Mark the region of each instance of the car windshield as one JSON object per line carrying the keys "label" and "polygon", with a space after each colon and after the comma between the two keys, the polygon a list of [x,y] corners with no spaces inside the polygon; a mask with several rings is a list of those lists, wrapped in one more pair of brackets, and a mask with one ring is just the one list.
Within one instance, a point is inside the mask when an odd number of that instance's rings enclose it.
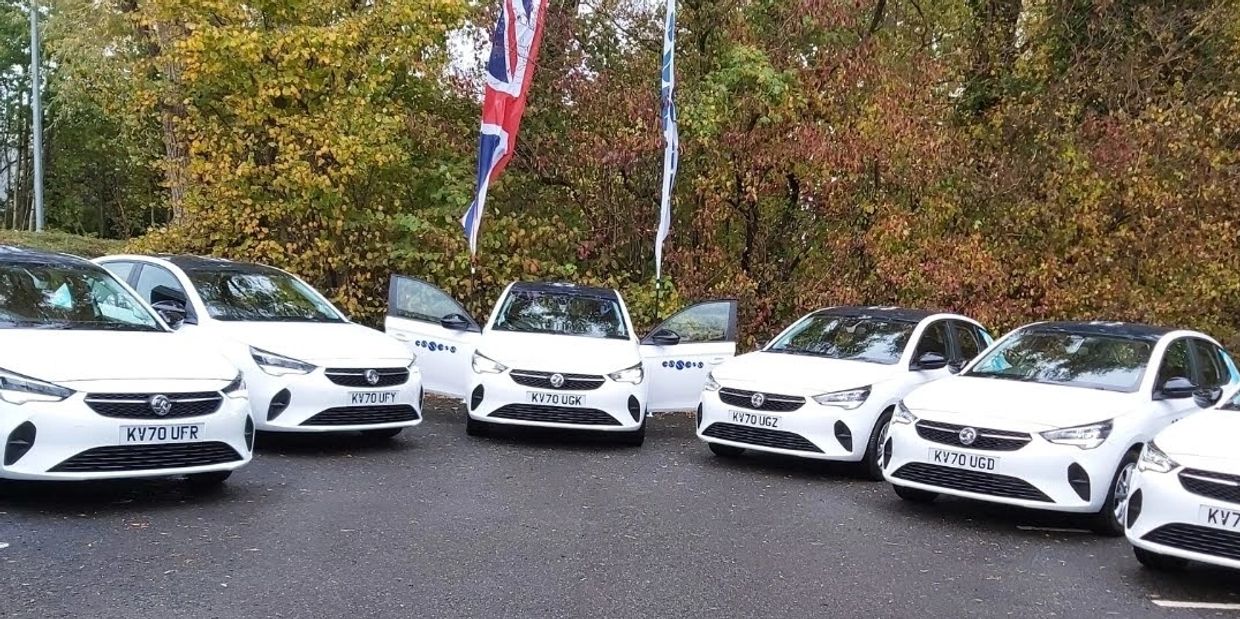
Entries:
{"label": "car windshield", "polygon": [[187,271],[211,318],[224,321],[317,322],[344,322],[344,318],[325,300],[311,288],[292,276],[278,271],[231,270],[227,269],[211,270],[192,269]]}
{"label": "car windshield", "polygon": [[137,331],[164,331],[160,322],[135,296],[103,268],[88,264],[52,263],[0,263],[0,329],[24,329],[28,328]]}
{"label": "car windshield", "polygon": [[577,293],[569,291],[561,292],[526,290],[513,290],[505,297],[492,328],[501,331],[536,333],[618,339],[629,339],[629,332],[618,299]]}
{"label": "car windshield", "polygon": [[890,365],[898,362],[916,326],[915,322],[882,317],[837,315],[828,313],[812,315],[799,322],[767,348],[766,352],[793,354]]}
{"label": "car windshield", "polygon": [[1150,360],[1153,348],[1153,342],[1126,337],[1053,331],[1032,330],[1018,333],[1007,339],[977,362],[965,375],[972,376],[1124,392],[1137,391]]}

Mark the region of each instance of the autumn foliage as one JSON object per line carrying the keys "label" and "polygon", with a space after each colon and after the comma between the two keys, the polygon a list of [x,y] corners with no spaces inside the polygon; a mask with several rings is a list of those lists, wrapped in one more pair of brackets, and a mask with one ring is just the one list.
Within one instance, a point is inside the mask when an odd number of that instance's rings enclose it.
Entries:
{"label": "autumn foliage", "polygon": [[[1224,0],[962,0],[939,2],[904,0],[684,0],[680,5],[678,61],[682,156],[667,263],[663,314],[682,298],[739,296],[747,344],[763,340],[806,310],[835,303],[901,304],[962,311],[1000,329],[1041,318],[1124,319],[1202,328],[1226,340],[1240,333],[1240,40],[1240,6]],[[150,77],[90,93],[153,134],[150,165],[164,174],[177,217],[134,242],[138,249],[195,252],[274,263],[310,278],[359,319],[382,315],[387,275],[396,271],[429,279],[481,311],[511,279],[573,279],[621,287],[644,323],[653,320],[653,240],[662,162],[658,117],[659,13],[646,2],[552,0],[540,64],[515,160],[491,195],[477,274],[471,274],[458,218],[471,198],[478,118],[478,82],[469,35],[490,28],[495,8],[454,0],[339,1],[270,0],[242,5],[221,0],[65,1],[101,14],[94,29],[76,36],[127,42],[108,58],[86,58],[80,39],[60,44],[66,75],[89,62]]]}

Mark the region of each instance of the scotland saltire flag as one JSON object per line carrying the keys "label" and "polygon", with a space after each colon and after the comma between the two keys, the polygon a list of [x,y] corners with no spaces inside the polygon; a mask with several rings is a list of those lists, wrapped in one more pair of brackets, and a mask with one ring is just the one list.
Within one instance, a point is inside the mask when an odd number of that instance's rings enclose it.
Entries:
{"label": "scotland saltire flag", "polygon": [[664,169],[660,218],[655,248],[656,262],[656,280],[661,279],[661,268],[663,244],[670,231],[671,215],[671,201],[678,162],[679,139],[674,94],[675,79],[674,64],[675,30],[675,0],[667,0],[664,46],[662,61],[661,95],[662,111],[661,118],[665,144]]}
{"label": "scotland saltire flag", "polygon": [[461,221],[469,240],[471,256],[476,255],[478,236],[489,186],[499,176],[514,153],[519,125],[526,106],[526,97],[533,75],[543,28],[543,18],[547,0],[502,0],[502,8],[493,32],[491,53],[488,60],[478,160],[476,196]]}

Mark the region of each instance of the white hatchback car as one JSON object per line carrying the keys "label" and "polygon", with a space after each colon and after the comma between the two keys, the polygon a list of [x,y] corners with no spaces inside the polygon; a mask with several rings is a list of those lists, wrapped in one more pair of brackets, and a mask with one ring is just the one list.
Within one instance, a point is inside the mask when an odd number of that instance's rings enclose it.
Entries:
{"label": "white hatchback car", "polygon": [[[1240,450],[1236,447],[1240,433],[1240,392],[1236,392],[1214,409],[1195,414],[1159,433],[1145,448],[1139,461],[1126,511],[1127,535],[1140,562],[1150,568],[1165,570],[1182,568],[1191,560],[1240,570]],[[1199,394],[1200,404],[1209,405],[1210,396]]]}
{"label": "white hatchback car", "polygon": [[265,431],[304,432],[358,431],[376,438],[387,438],[421,422],[422,384],[411,353],[399,342],[381,332],[353,323],[307,283],[287,272],[268,266],[192,256],[145,256],[123,255],[100,258],[95,261],[126,281],[157,310],[167,315],[181,334],[213,346],[244,371],[257,429]]}
{"label": "white hatchback car", "polygon": [[735,354],[736,301],[725,300],[700,303],[673,315],[643,340],[636,336],[624,301],[616,290],[560,283],[513,283],[506,288],[485,326],[480,326],[455,300],[437,288],[420,280],[396,275],[391,283],[386,331],[415,350],[428,390],[464,400],[467,406],[467,432],[477,435],[496,424],[614,432],[633,445],[644,441],[647,412],[693,409],[710,369]]}
{"label": "white hatchback car", "polygon": [[891,307],[832,307],[808,314],[787,328],[764,348],[726,362],[712,372],[698,406],[697,434],[718,455],[732,457],[751,449],[809,458],[863,462],[870,477],[883,480],[880,453],[896,404],[915,387],[957,371],[990,343],[991,337],[979,323],[963,316]]}
{"label": "white hatchback car", "polygon": [[1123,535],[1123,506],[1141,448],[1163,428],[1198,409],[1192,397],[1197,388],[1215,388],[1236,382],[1238,378],[1219,343],[1201,333],[1114,322],[1049,322],[1024,326],[1003,337],[958,375],[917,388],[898,406],[884,450],[885,474],[901,498],[927,502],[941,493],[1038,509],[1094,514],[1091,524],[1100,534]]}
{"label": "white hatchback car", "polygon": [[143,302],[105,270],[77,257],[0,247],[0,477],[30,480],[80,480],[183,475],[197,485],[217,485],[250,460],[254,433],[245,383],[237,369],[214,351],[176,336]]}

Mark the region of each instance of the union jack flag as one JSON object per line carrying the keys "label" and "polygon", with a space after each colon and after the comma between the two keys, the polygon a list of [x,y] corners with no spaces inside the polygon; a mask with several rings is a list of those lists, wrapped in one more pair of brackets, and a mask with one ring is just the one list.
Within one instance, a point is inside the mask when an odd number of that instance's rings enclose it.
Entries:
{"label": "union jack flag", "polygon": [[675,0],[667,0],[665,21],[661,79],[661,120],[665,144],[664,171],[659,225],[656,237],[655,253],[656,257],[656,281],[661,278],[661,266],[664,241],[670,232],[671,216],[671,203],[678,163],[679,139],[676,108],[674,100],[675,78],[675,65],[674,60],[676,15]]}
{"label": "union jack flag", "polygon": [[533,75],[543,28],[543,19],[547,0],[504,0],[492,37],[492,48],[486,67],[487,71],[478,159],[476,196],[461,221],[469,240],[471,256],[476,255],[478,236],[489,186],[502,172],[515,151],[517,133],[526,105],[526,97]]}

